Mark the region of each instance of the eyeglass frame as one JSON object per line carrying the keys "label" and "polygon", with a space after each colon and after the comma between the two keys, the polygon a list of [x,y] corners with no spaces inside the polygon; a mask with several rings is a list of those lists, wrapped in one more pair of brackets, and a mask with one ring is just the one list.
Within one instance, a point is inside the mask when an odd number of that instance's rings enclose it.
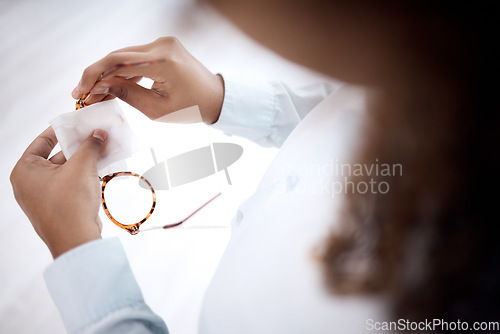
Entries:
{"label": "eyeglass frame", "polygon": [[[116,172],[99,178],[102,183],[101,191],[102,193],[102,204],[104,211],[109,219],[116,225],[121,228],[127,231],[133,235],[139,233],[139,227],[151,216],[155,209],[156,205],[156,194],[154,189],[151,184],[147,179],[140,175],[136,173],[128,171],[122,171],[120,172]],[[137,177],[145,183],[147,184],[150,189],[152,194],[153,200],[152,206],[146,217],[137,223],[128,225],[118,222],[111,214],[107,206],[105,199],[105,187],[113,178],[121,176],[128,176],[126,175]]]}

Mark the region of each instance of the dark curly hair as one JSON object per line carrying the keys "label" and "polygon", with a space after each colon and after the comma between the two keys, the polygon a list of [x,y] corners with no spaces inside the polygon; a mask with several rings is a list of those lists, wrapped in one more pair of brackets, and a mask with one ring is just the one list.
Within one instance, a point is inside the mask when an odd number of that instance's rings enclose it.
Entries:
{"label": "dark curly hair", "polygon": [[[498,206],[500,141],[499,116],[495,99],[498,95],[492,45],[499,43],[495,20],[498,12],[490,3],[445,3],[422,1],[417,5],[401,10],[409,31],[407,73],[383,87],[370,111],[365,132],[365,143],[355,162],[369,164],[375,162],[403,165],[403,177],[383,178],[391,186],[388,194],[348,194],[343,216],[341,232],[331,232],[322,257],[328,287],[336,294],[384,293],[392,297],[394,318],[420,320],[437,318],[449,321],[500,321],[500,252]],[[352,182],[369,181],[360,176],[351,178]]]}

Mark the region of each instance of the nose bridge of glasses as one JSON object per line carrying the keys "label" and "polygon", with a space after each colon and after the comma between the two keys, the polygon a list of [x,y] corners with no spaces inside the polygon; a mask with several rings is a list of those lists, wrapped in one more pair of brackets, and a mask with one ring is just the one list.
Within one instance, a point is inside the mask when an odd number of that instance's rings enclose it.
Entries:
{"label": "nose bridge of glasses", "polygon": [[76,103],[76,110],[78,110],[85,107],[86,106],[88,105],[85,102],[85,100],[88,95],[89,94],[83,94],[80,98]]}
{"label": "nose bridge of glasses", "polygon": [[123,228],[128,231],[131,235],[135,235],[139,232],[139,228],[140,224],[134,224],[136,225],[124,226]]}

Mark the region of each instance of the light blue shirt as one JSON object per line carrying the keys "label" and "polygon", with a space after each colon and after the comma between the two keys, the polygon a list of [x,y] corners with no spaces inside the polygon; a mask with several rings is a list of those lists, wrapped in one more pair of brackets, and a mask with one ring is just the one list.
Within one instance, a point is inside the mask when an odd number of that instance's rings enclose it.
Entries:
{"label": "light blue shirt", "polygon": [[96,240],[82,245],[63,254],[54,261],[45,272],[45,280],[50,293],[60,313],[68,333],[168,333],[167,327],[161,318],[154,314],[145,303],[140,289],[133,275],[123,248],[118,238]]}
{"label": "light blue shirt", "polygon": [[[167,327],[161,318],[155,314],[145,303],[140,289],[134,277],[124,251],[118,239],[114,238],[93,241],[80,246],[60,256],[49,266],[44,275],[50,293],[60,313],[68,333],[168,333]],[[331,85],[323,84],[292,91],[289,87],[281,83],[253,82],[237,82],[230,76],[224,76],[225,94],[222,111],[218,121],[212,126],[229,134],[234,134],[245,137],[265,146],[281,146],[293,130],[309,112],[335,88]]]}

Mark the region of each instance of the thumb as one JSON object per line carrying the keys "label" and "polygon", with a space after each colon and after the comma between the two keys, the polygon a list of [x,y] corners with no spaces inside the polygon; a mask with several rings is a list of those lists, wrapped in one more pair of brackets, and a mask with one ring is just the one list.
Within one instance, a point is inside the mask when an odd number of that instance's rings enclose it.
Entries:
{"label": "thumb", "polygon": [[69,159],[68,163],[74,163],[83,168],[96,168],[97,161],[101,155],[104,149],[105,145],[107,141],[107,133],[103,130],[97,129],[92,132],[89,136],[82,144],[76,153]]}

